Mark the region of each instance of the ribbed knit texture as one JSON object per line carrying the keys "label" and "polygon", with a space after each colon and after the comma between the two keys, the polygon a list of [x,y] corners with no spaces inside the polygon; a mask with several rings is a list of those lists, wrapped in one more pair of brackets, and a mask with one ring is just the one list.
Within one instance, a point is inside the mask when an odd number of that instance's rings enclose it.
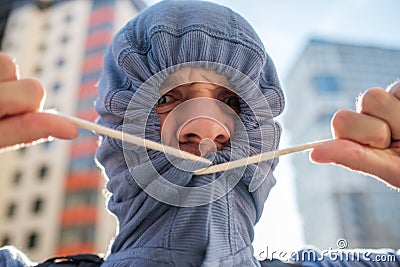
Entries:
{"label": "ribbed knit texture", "polygon": [[[154,111],[154,105],[159,97],[158,86],[175,70],[184,64],[213,70],[226,76],[244,100],[240,116],[243,126],[233,138],[233,145],[217,153],[213,162],[217,163],[278,148],[280,129],[271,119],[282,112],[284,104],[282,93],[274,67],[253,29],[239,16],[228,9],[208,2],[192,1],[164,1],[146,10],[126,25],[115,37],[105,58],[104,71],[99,86],[99,98],[95,106],[100,116],[98,123],[102,125],[142,136],[160,142],[158,118]],[[252,254],[253,227],[260,217],[269,192],[275,181],[272,172],[276,162],[269,162],[225,172],[226,178],[208,190],[200,191],[194,196],[172,187],[167,183],[196,188],[221,180],[218,174],[202,176],[193,176],[188,172],[203,165],[168,157],[162,153],[122,143],[104,136],[97,153],[97,161],[103,166],[108,179],[107,188],[112,193],[108,205],[119,221],[119,230],[104,266],[140,266],[157,267],[214,266],[239,267],[260,266]],[[307,267],[344,266],[400,267],[398,252],[393,262],[376,261],[382,255],[394,255],[393,251],[369,251],[369,260],[355,261],[337,258],[333,260],[326,254],[318,260],[300,259],[294,261]],[[11,267],[32,266],[28,259],[19,251],[12,247],[0,248],[0,266]],[[149,196],[146,192],[149,188],[163,196],[169,202],[183,205],[170,205]],[[201,206],[191,205],[200,199],[211,199],[228,188],[229,192],[215,200]]]}
{"label": "ribbed knit texture", "polygon": [[[117,33],[105,57],[104,70],[99,85],[99,98],[95,106],[100,116],[99,124],[160,142],[159,129],[160,123],[154,107],[160,97],[159,86],[170,74],[183,66],[200,67],[213,70],[226,76],[242,99],[240,122],[230,146],[215,154],[214,163],[220,163],[278,148],[280,128],[272,119],[283,111],[284,100],[275,69],[256,33],[246,21],[228,8],[204,1],[163,1],[142,12]],[[203,176],[194,176],[186,170],[194,170],[204,165],[175,159],[160,152],[127,144],[104,136],[96,155],[98,162],[103,166],[108,179],[107,188],[112,194],[107,206],[119,219],[119,230],[104,266],[258,266],[251,244],[253,240],[253,227],[260,217],[268,194],[275,182],[272,171],[277,163],[272,161],[224,172],[221,180],[220,173]],[[209,185],[213,186],[193,194],[168,185],[168,183],[189,188],[198,188]],[[248,190],[252,181],[256,181],[256,191]],[[147,194],[162,195],[161,201]],[[201,205],[194,204],[206,200],[210,201]]]}
{"label": "ribbed knit texture", "polygon": [[32,262],[26,257],[27,256],[14,247],[10,246],[6,246],[2,248],[0,248],[0,266],[3,267],[20,267],[33,266],[37,264]]}

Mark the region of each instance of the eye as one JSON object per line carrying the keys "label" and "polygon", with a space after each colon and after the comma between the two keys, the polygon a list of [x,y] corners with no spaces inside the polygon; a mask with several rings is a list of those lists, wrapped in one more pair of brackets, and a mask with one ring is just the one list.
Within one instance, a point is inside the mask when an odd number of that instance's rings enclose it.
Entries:
{"label": "eye", "polygon": [[240,107],[240,100],[238,96],[234,95],[235,96],[230,96],[224,99],[223,102],[229,106],[232,107]]}
{"label": "eye", "polygon": [[170,96],[172,95],[165,94],[167,95],[162,95],[158,101],[157,104],[158,106],[167,104],[172,102],[175,101],[174,97]]}

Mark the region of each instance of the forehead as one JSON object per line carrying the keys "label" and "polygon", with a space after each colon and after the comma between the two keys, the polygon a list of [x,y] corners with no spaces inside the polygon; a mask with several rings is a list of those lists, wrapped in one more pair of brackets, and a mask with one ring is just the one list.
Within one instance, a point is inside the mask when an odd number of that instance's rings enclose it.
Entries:
{"label": "forehead", "polygon": [[233,87],[229,82],[226,76],[219,74],[212,70],[207,70],[201,67],[183,67],[178,70],[170,74],[168,78],[163,82],[160,88],[160,94],[164,94],[172,89],[179,87],[186,84],[200,83],[204,83],[213,84],[219,87],[223,87],[229,89],[233,91]]}

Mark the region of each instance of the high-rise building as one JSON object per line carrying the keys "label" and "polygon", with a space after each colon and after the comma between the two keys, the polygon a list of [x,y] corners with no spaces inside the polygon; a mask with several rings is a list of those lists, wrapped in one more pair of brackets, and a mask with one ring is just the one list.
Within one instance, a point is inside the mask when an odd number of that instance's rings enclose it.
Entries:
{"label": "high-rise building", "polygon": [[[47,142],[14,151],[8,151],[0,154],[0,245],[15,245],[28,254],[31,259],[39,261],[60,254],[85,253],[105,253],[111,238],[115,235],[116,221],[106,210],[104,191],[104,179],[94,160],[94,153],[97,146],[97,136],[83,129],[76,140]],[[1,22],[6,22],[2,42],[2,51],[15,58],[19,66],[22,77],[34,77],[39,79],[47,89],[47,99],[44,107],[92,121],[96,119],[93,104],[97,96],[96,85],[100,75],[104,53],[114,33],[146,5],[140,0],[93,0],[83,1],[77,0],[65,1],[34,0],[30,1],[7,1],[8,12],[4,12]]]}
{"label": "high-rise building", "polygon": [[[354,110],[356,98],[366,89],[373,87],[385,87],[400,78],[400,49],[367,45],[360,45],[336,42],[318,39],[312,39],[306,46],[296,61],[284,82],[288,107],[283,117],[284,125],[292,144],[299,144],[310,141],[331,138],[330,121],[335,111],[345,108]],[[361,247],[380,248],[387,247],[395,249],[400,248],[400,233],[398,223],[400,219],[400,192],[390,188],[376,179],[332,165],[317,165],[309,162],[308,153],[301,153],[291,157],[295,176],[299,208],[304,224],[305,241],[323,249],[336,248],[336,241],[341,238],[345,238],[350,248]]]}
{"label": "high-rise building", "polygon": [[7,19],[10,12],[11,8],[13,5],[14,0],[3,0],[5,1],[0,1],[0,44],[2,39],[6,25]]}

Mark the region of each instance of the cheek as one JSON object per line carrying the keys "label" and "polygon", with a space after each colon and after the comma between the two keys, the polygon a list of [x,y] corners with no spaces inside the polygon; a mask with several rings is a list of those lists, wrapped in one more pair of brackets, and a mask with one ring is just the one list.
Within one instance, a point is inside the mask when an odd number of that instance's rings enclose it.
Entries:
{"label": "cheek", "polygon": [[236,124],[235,122],[235,118],[231,117],[229,117],[226,122],[225,125],[229,131],[230,133],[230,137],[232,137],[235,133]]}
{"label": "cheek", "polygon": [[216,119],[222,123],[227,129],[229,132],[230,137],[233,137],[234,134],[236,129],[236,125],[237,121],[240,121],[239,115],[231,109],[225,109],[227,108],[223,109],[220,116],[216,117]]}
{"label": "cheek", "polygon": [[160,125],[159,134],[163,143],[164,144],[170,146],[176,146],[177,141],[176,140],[176,133],[177,129],[171,114],[169,113],[164,113],[162,114],[158,114],[160,121]]}
{"label": "cheek", "polygon": [[160,120],[160,124],[159,133],[161,137],[161,133],[167,116],[167,114],[158,114],[158,116]]}

